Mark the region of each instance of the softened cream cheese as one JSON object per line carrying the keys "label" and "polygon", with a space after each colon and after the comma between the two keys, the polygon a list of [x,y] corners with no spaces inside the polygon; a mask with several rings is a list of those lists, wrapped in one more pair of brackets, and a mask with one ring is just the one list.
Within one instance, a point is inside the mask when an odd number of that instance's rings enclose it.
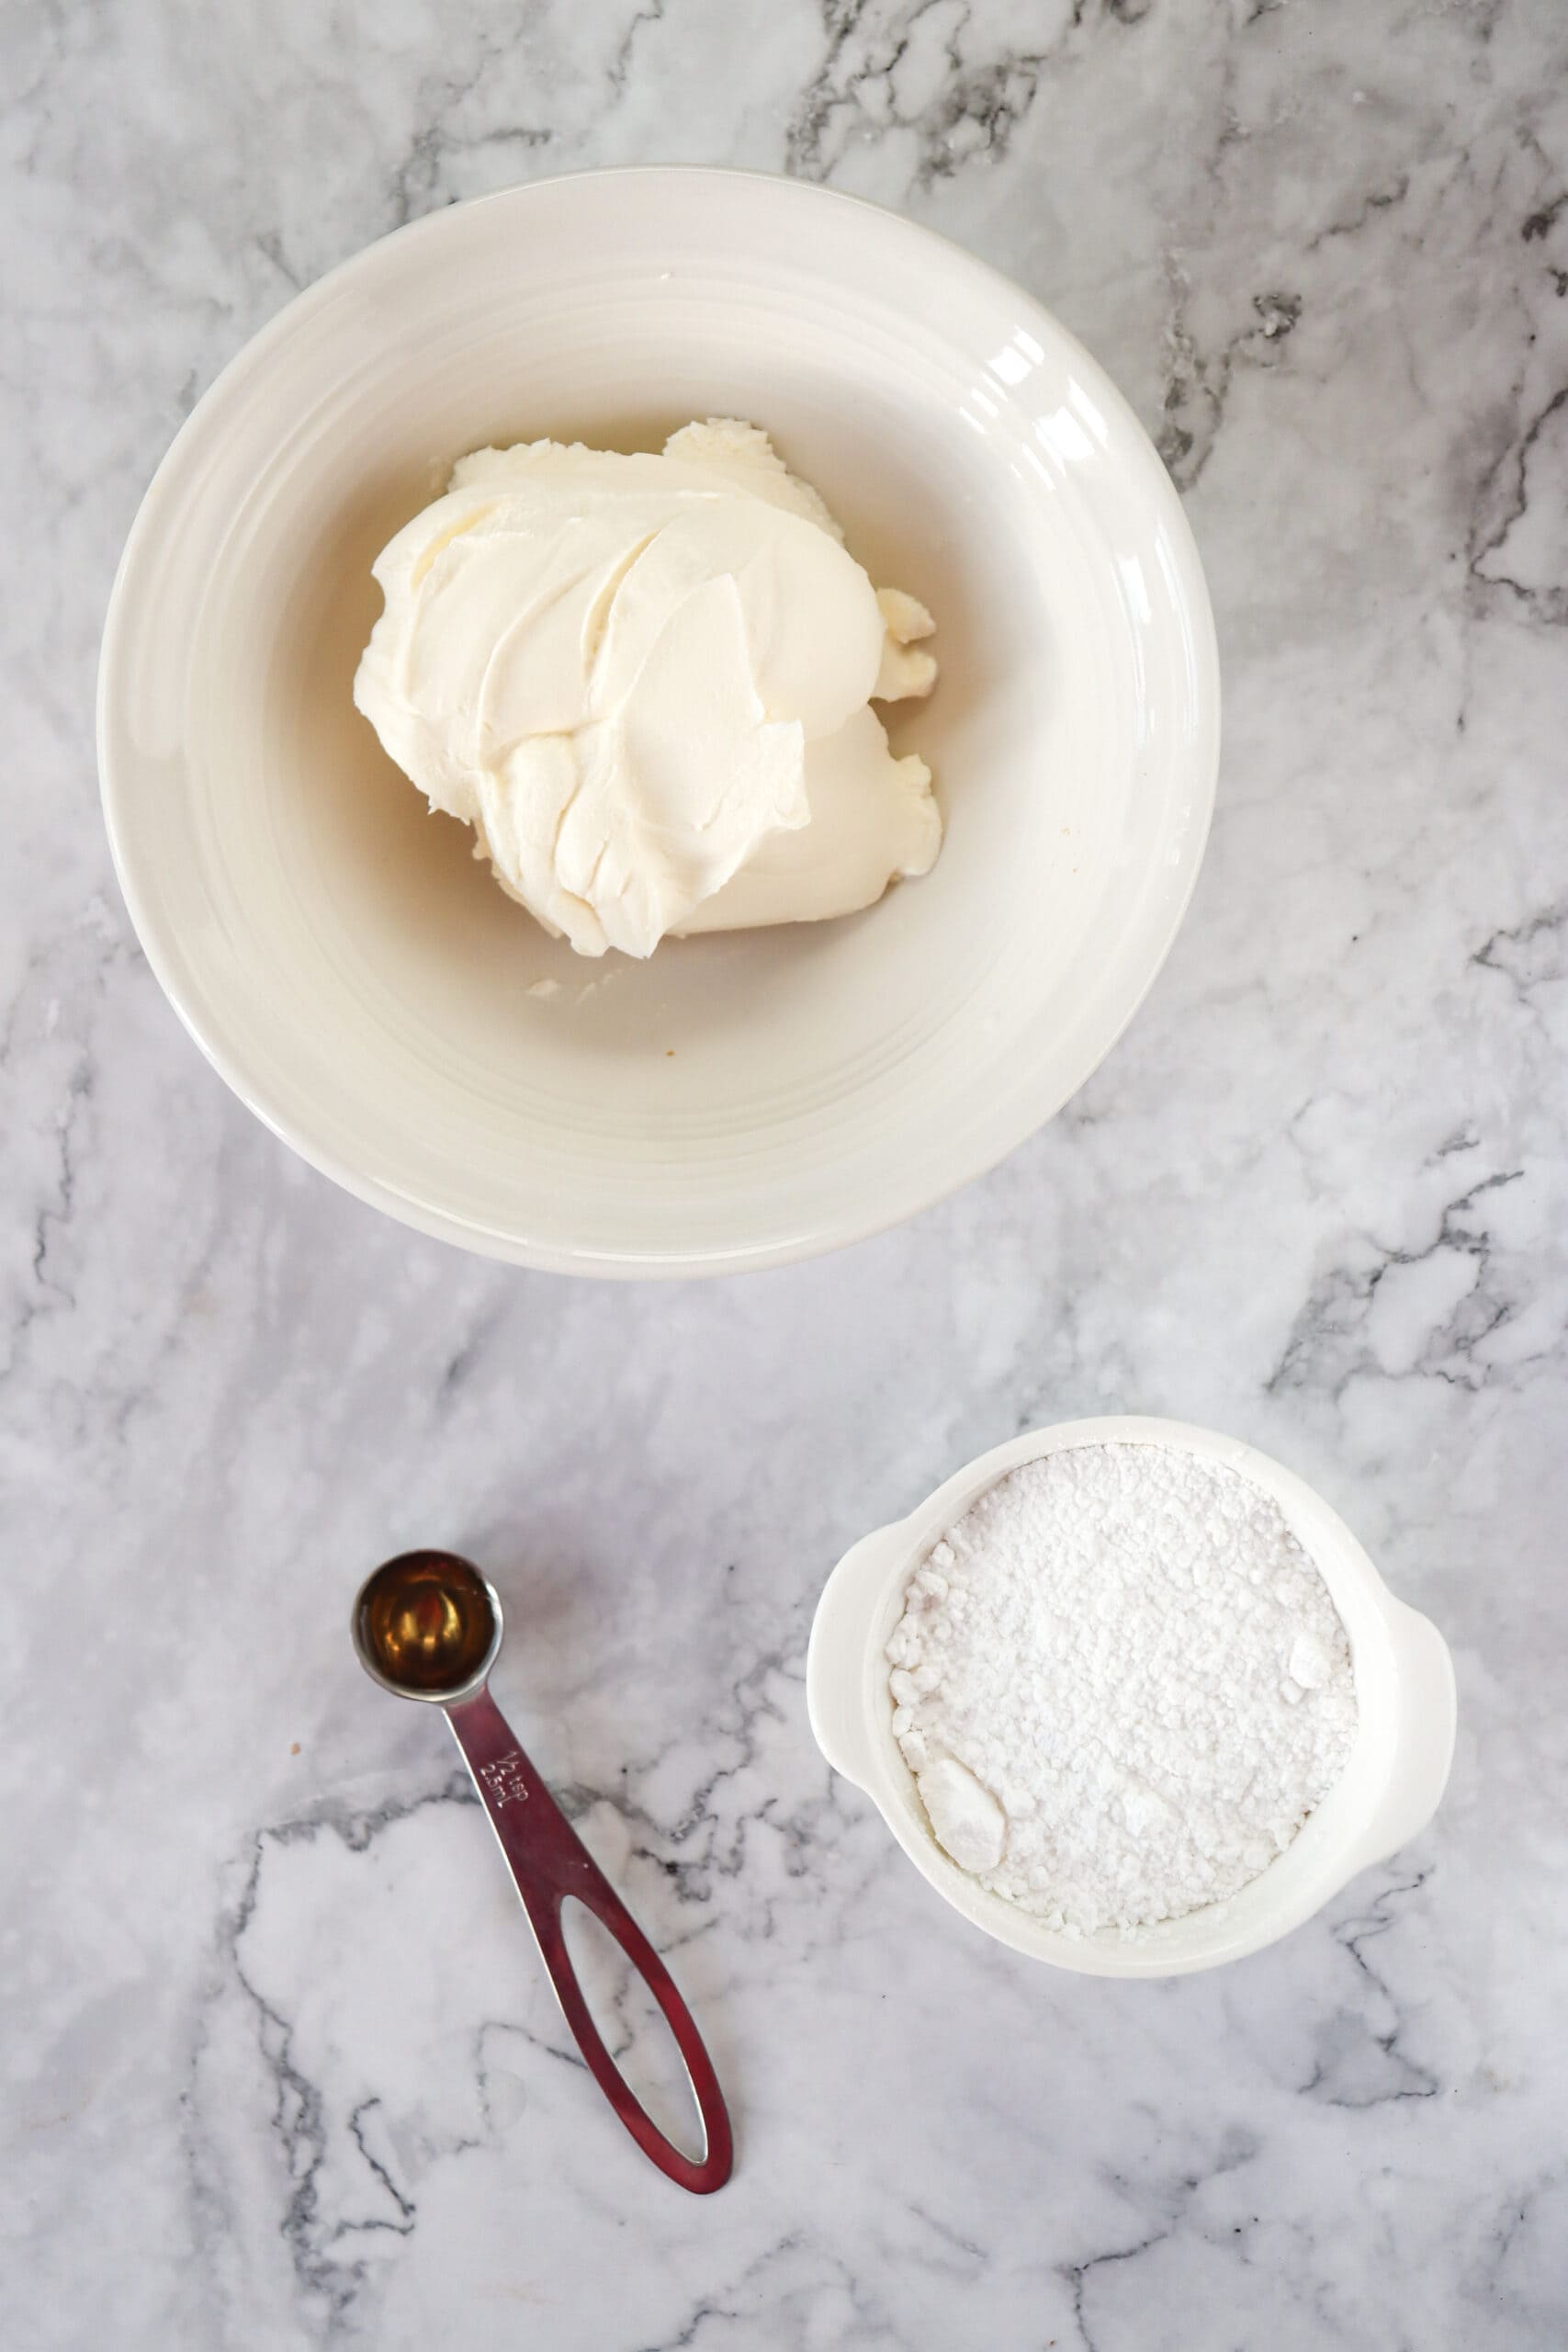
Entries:
{"label": "softened cream cheese", "polygon": [[581,954],[648,956],[665,934],[829,918],[873,903],[894,877],[928,872],[942,833],[925,763],[894,756],[871,702],[929,694],[937,666],[920,644],[934,624],[918,601],[897,591],[876,592],[817,493],[787,470],[762,432],[716,420],[676,432],[661,454],[624,455],[545,442],[479,452],[457,464],[448,491],[395,536],[373,567],[386,603],[357,670],[354,696],[389,754],[436,808],[469,823],[502,887]]}

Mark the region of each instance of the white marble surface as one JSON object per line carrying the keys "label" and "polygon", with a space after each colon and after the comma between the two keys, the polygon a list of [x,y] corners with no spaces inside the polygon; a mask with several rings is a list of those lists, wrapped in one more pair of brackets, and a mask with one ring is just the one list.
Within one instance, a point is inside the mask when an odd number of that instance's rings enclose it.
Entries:
{"label": "white marble surface", "polygon": [[[239,6],[22,0],[1,19],[7,797],[0,954],[7,1613],[4,1947],[8,2346],[502,2347],[1084,2347],[1084,2352],[1561,2346],[1568,2330],[1565,1582],[1568,1044],[1568,24],[1555,1],[1235,0],[626,0]],[[199,390],[298,286],[410,215],[530,173],[658,157],[785,168],[908,208],[1020,277],[1089,343],[1161,437],[1209,564],[1226,666],[1228,736],[1214,842],[1188,926],[1150,1004],[1069,1114],[947,1206],[836,1261],[706,1288],[623,1290],[517,1275],[410,1237],[295,1164],[209,1075],[157,992],[120,911],[97,819],[90,714],[96,639],[115,556],[154,462]],[[1243,1432],[1313,1476],[1456,1646],[1463,1722],[1454,1786],[1434,1829],[1280,1948],[1225,1973],[1155,1988],[1060,1978],[991,1947],[938,1905],[810,1746],[800,1690],[808,1611],[837,1551],[982,1446],[1033,1421],[1108,1407],[1163,1410]],[[683,1978],[734,2097],[740,2170],[717,2201],[687,2201],[642,2165],[574,2065],[439,1724],[374,1692],[346,1649],[344,1604],[367,1566],[410,1541],[450,1541],[490,1566],[516,1628],[497,1690]]]}

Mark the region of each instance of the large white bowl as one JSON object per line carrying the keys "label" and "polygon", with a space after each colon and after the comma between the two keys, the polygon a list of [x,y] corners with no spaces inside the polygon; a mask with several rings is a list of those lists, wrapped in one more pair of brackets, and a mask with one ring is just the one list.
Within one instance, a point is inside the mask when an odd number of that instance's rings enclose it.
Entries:
{"label": "large white bowl", "polygon": [[[1394,1853],[1429,1823],[1447,1784],[1456,1735],[1453,1665],[1442,1636],[1427,1619],[1393,1596],[1348,1526],[1300,1477],[1242,1442],[1199,1427],[1146,1417],[1106,1417],[1057,1425],[1021,1436],[963,1467],[907,1520],[867,1535],[842,1558],[825,1589],[813,1623],[807,1662],[807,1703],[815,1737],[830,1765],[870,1795],[906,1853],[947,1902],[995,1939],[1033,1958],[1082,1973],[1145,1978],[1183,1974],[1251,1954],[1304,1922],[1361,1870]],[[989,1892],[938,1847],[894,1735],[886,1645],[902,1613],[908,1579],[935,1542],[987,1490],[1017,1465],[1070,1446],[1140,1442],[1192,1452],[1235,1471],[1270,1496],[1321,1574],[1348,1636],[1359,1710],[1358,1732],[1344,1775],[1283,1853],[1236,1895],[1125,1941],[1114,1930],[1071,1938]]]}
{"label": "large white bowl", "polygon": [[[545,1268],[633,1276],[734,1270],[798,1258],[884,1228],[988,1167],[1055,1112],[1097,1066],[1149,987],[1181,919],[1202,853],[1217,760],[1218,686],[1211,614],[1192,540],[1169,482],[1131,412],[1089,356],[1038,305],[972,257],[897,217],[817,188],[749,175],[676,169],[581,175],[450,209],[371,247],[299,299],[229,367],[179,434],[137,517],[112,595],[100,674],[99,745],[107,820],[125,895],[151,964],[200,1046],[243,1101],[311,1162],[366,1200],[440,1238]],[[472,447],[547,435],[631,449],[713,413],[753,419],[825,495],[874,577],[926,599],[939,619],[940,691],[894,730],[935,769],[948,836],[934,874],[844,922],[663,944],[650,962],[584,963],[544,935],[471,860],[467,830],[428,813],[350,703],[351,676],[378,607],[370,560]]]}

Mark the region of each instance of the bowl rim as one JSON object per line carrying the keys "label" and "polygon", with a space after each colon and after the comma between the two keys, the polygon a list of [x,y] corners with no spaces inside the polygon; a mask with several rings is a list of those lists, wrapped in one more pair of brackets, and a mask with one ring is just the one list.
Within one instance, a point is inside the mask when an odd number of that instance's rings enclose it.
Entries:
{"label": "bowl rim", "polygon": [[[1048,1424],[1022,1433],[964,1464],[903,1519],[864,1536],[841,1557],[825,1586],[814,1615],[807,1649],[806,1701],[813,1735],[829,1764],[869,1796],[907,1856],[942,1898],[986,1934],[1034,1960],[1083,1975],[1156,1980],[1207,1970],[1268,1948],[1316,1915],[1360,1870],[1387,1858],[1427,1826],[1441,1800],[1450,1770],[1457,1732],[1455,1678],[1448,1645],[1429,1620],[1393,1595],[1349,1527],[1303,1477],[1246,1442],[1208,1428],[1153,1416],[1116,1414]],[[1234,1897],[1153,1930],[1149,1940],[1123,1941],[1111,1928],[1076,1939],[1060,1932],[987,1890],[942,1852],[908,1798],[914,1781],[892,1736],[879,1627],[922,1555],[980,1496],[1019,1465],[1076,1446],[1134,1442],[1175,1448],[1214,1461],[1246,1477],[1275,1501],[1327,1584],[1350,1639],[1359,1704],[1362,1704],[1365,1653],[1374,1644],[1392,1670],[1395,1702],[1386,1723],[1359,1722],[1357,1751],[1366,1737],[1387,1749],[1375,1800],[1340,1845],[1316,1849],[1314,1873],[1289,1897],[1276,1897],[1271,1916],[1226,1927]],[[1264,1884],[1306,1834],[1315,1815],[1288,1849],[1241,1894]],[[1190,1922],[1206,1921],[1204,1948],[1182,1944]],[[1337,1788],[1345,1788],[1358,1764],[1355,1750]]]}
{"label": "bowl rim", "polygon": [[[179,427],[143,494],[117,565],[105,612],[96,679],[96,739],[101,806],[117,881],[148,965],[189,1036],[232,1092],[292,1152],[355,1198],[422,1233],[470,1252],[540,1271],[627,1280],[669,1280],[768,1270],[848,1248],[917,1216],[993,1169],[1055,1116],[1112,1051],[1157,979],[1185,920],[1201,867],[1214,806],[1220,744],[1220,673],[1213,609],[1198,548],[1177,491],[1134,410],[1099,362],[1038,299],[964,245],[888,205],[784,175],[725,165],[632,164],[548,175],[454,203],[394,228],[336,263],[288,301],[223,365]],[[1180,844],[1182,866],[1145,952],[1145,967],[1111,1022],[1098,1031],[1088,1065],[1063,1092],[1053,1084],[1026,1104],[1026,1121],[1000,1146],[991,1136],[886,1211],[872,1205],[829,1216],[756,1244],[729,1244],[715,1251],[643,1244],[622,1250],[479,1226],[353,1163],[276,1100],[269,1083],[247,1067],[243,1049],[226,1043],[191,999],[142,879],[152,851],[138,842],[114,736],[135,577],[186,494],[185,464],[224,406],[242,395],[273,354],[388,248],[435,243],[477,212],[525,207],[540,197],[578,184],[730,182],[770,192],[770,200],[875,220],[987,284],[1074,361],[1101,401],[1146,452],[1150,492],[1171,543],[1179,602],[1189,625],[1199,729],[1181,772],[1190,814]]]}

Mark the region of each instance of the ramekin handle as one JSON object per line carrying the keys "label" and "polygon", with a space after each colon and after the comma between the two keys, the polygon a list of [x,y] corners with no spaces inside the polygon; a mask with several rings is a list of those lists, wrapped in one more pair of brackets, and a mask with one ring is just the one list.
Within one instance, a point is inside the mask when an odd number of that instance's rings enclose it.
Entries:
{"label": "ramekin handle", "polygon": [[1443,1636],[1427,1618],[1402,1602],[1393,1601],[1392,1630],[1396,1657],[1398,1720],[1393,1771],[1361,1847],[1358,1869],[1389,1858],[1418,1835],[1429,1824],[1444,1793],[1452,1762],[1457,1725],[1456,1685],[1452,1659]]}
{"label": "ramekin handle", "polygon": [[878,1528],[852,1547],[839,1561],[822,1591],[813,1621],[807,1661],[807,1715],[818,1745],[832,1769],[862,1789],[866,1786],[870,1765],[864,1701],[866,1657],[874,1628],[874,1614],[885,1588],[887,1571],[907,1540],[901,1525]]}

